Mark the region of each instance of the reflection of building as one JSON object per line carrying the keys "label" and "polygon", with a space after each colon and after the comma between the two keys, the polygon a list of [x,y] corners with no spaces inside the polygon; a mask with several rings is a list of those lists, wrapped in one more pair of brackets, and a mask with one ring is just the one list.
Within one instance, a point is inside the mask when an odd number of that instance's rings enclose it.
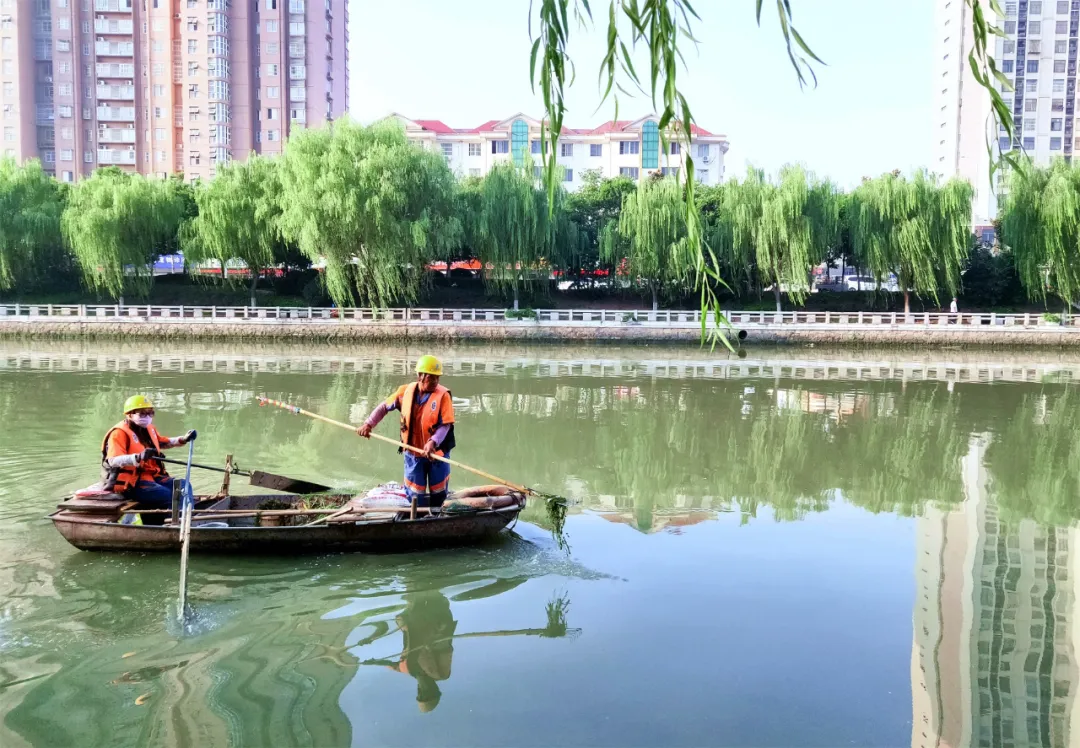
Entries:
{"label": "reflection of building", "polygon": [[965,502],[953,512],[929,509],[918,523],[913,655],[912,659],[913,747],[1072,746],[1073,717],[1080,719],[1076,643],[1080,634],[1074,613],[1078,555],[1071,552],[1077,530],[1040,526],[1030,520],[1004,522],[988,498],[988,480],[981,461],[987,440],[975,438],[964,463]]}
{"label": "reflection of building", "polygon": [[825,414],[836,423],[841,423],[849,417],[857,415],[863,417],[869,417],[870,398],[867,394],[853,392],[831,393],[824,393],[798,389],[777,389],[776,394],[776,404],[779,409],[796,409],[806,413]]}

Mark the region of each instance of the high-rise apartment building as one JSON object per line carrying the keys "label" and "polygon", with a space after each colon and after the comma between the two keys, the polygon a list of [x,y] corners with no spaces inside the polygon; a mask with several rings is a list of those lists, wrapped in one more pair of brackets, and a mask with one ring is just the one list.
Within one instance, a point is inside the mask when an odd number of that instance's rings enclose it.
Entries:
{"label": "high-rise apartment building", "polygon": [[127,170],[162,176],[181,172],[189,179],[213,177],[216,165],[246,158],[251,153],[278,154],[292,128],[314,126],[339,116],[348,108],[347,53],[348,0],[0,0],[0,89],[2,101],[3,152],[21,161],[36,157],[62,181],[74,181],[99,166],[114,165]]}
{"label": "high-rise apartment building", "polygon": [[973,211],[975,224],[988,223],[995,218],[1002,189],[991,190],[987,144],[996,155],[1001,150],[1022,149],[1042,166],[1059,156],[1068,159],[1080,148],[1080,132],[1074,128],[1078,45],[1080,41],[1080,0],[1002,0],[1005,16],[999,19],[984,2],[982,6],[988,21],[1003,28],[1005,37],[991,37],[990,46],[998,67],[1014,87],[1012,91],[995,81],[1012,113],[1015,135],[1011,141],[993,121],[989,95],[974,79],[967,59],[973,44],[971,9],[964,0],[935,0],[935,113],[933,170],[943,176],[960,176],[971,181],[976,190]]}

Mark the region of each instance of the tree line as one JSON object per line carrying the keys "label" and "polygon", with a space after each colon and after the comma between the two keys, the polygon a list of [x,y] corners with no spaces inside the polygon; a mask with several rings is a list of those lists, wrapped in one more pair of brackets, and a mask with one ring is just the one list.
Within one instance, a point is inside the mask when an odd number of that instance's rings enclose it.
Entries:
{"label": "tree line", "polygon": [[939,181],[922,171],[909,176],[894,172],[866,179],[850,193],[794,164],[771,178],[758,169],[719,185],[698,185],[692,196],[706,252],[696,252],[687,210],[688,186],[677,177],[608,178],[589,172],[580,191],[547,190],[533,164],[500,163],[485,176],[456,179],[439,153],[413,145],[395,123],[361,126],[343,119],[325,128],[298,132],[277,159],[259,156],[222,166],[210,182],[187,184],[179,177],[161,180],[104,167],[76,185],[58,183],[35,162],[0,161],[0,291],[47,287],[55,275],[76,273],[86,287],[108,297],[147,296],[153,283],[152,265],[158,257],[182,251],[189,270],[210,262],[249,267],[252,299],[261,274],[271,268],[297,269],[319,262],[324,293],[339,306],[385,306],[413,304],[431,275],[426,269],[432,262],[474,259],[482,263],[484,282],[517,300],[522,291],[549,288],[554,276],[614,290],[630,289],[653,301],[685,297],[706,286],[715,292],[746,299],[771,291],[779,309],[784,292],[793,303],[802,303],[811,289],[811,269],[826,261],[859,268],[878,285],[894,276],[909,310],[911,293],[934,302],[974,288],[989,296],[1012,283],[1038,301],[1054,296],[1071,303],[1080,291],[1080,168],[1059,161],[1044,169],[1023,162],[1011,170],[995,247],[981,246],[970,230],[972,186],[960,180]]}

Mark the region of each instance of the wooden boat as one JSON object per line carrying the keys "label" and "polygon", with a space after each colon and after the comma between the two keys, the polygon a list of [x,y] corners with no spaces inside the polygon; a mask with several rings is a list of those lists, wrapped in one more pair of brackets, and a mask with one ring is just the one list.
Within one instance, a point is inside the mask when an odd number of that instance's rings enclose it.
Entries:
{"label": "wooden boat", "polygon": [[[278,554],[346,552],[351,551],[391,552],[480,542],[498,534],[516,519],[526,504],[525,495],[499,486],[488,486],[452,493],[439,513],[399,506],[365,506],[362,498],[343,495],[320,495],[315,499],[298,495],[199,496],[192,521],[190,543],[192,552]],[[179,552],[181,544],[179,522],[172,522],[169,510],[136,510],[134,503],[111,493],[100,497],[69,496],[48,516],[65,539],[80,550]],[[126,524],[121,519],[137,513],[142,524]]]}

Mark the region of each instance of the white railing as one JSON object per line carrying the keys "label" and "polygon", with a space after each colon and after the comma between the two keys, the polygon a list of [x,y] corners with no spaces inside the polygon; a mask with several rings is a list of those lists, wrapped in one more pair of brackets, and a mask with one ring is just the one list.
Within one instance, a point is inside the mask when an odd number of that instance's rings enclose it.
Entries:
{"label": "white railing", "polygon": [[103,99],[108,100],[135,100],[135,90],[134,86],[117,85],[100,85],[96,87],[96,93],[99,100]]}
{"label": "white railing", "polygon": [[134,107],[121,107],[117,108],[101,107],[97,107],[97,119],[100,121],[114,121],[135,122],[135,111]]}
{"label": "white railing", "polygon": [[[546,309],[534,310],[535,317],[515,318],[514,313],[504,309],[395,308],[389,309],[306,307],[163,306],[141,304],[79,305],[1,303],[0,318],[38,319],[65,318],[93,321],[120,319],[134,322],[186,320],[259,322],[293,320],[334,323],[485,324],[509,324],[555,326],[637,326],[693,329],[701,327],[701,312],[697,310],[604,310]],[[948,313],[810,312],[725,311],[724,315],[736,329],[898,329],[907,330],[946,329],[1039,330],[1080,332],[1080,315],[1063,317],[1049,314]],[[134,151],[99,151],[99,162],[106,163],[103,154],[116,154],[112,158],[134,159]],[[133,163],[128,160],[114,160],[110,163]],[[713,316],[710,312],[706,323],[713,324]]]}
{"label": "white railing", "polygon": [[95,11],[118,12],[132,12],[132,0],[95,0]]}
{"label": "white railing", "polygon": [[134,78],[134,65],[126,63],[98,63],[96,66],[96,76],[103,78],[123,78],[130,79]]}
{"label": "white railing", "polygon": [[134,47],[133,43],[99,41],[95,43],[95,51],[97,55],[104,56],[116,56],[131,57],[134,53]]}
{"label": "white railing", "polygon": [[136,132],[134,129],[112,128],[98,130],[98,139],[99,143],[134,143],[136,139]]}
{"label": "white railing", "polygon": [[128,20],[96,19],[94,25],[95,33],[114,34],[131,34],[133,31],[133,20]]}
{"label": "white railing", "polygon": [[136,163],[136,154],[134,150],[98,150],[97,155],[98,164],[119,164],[132,165]]}

